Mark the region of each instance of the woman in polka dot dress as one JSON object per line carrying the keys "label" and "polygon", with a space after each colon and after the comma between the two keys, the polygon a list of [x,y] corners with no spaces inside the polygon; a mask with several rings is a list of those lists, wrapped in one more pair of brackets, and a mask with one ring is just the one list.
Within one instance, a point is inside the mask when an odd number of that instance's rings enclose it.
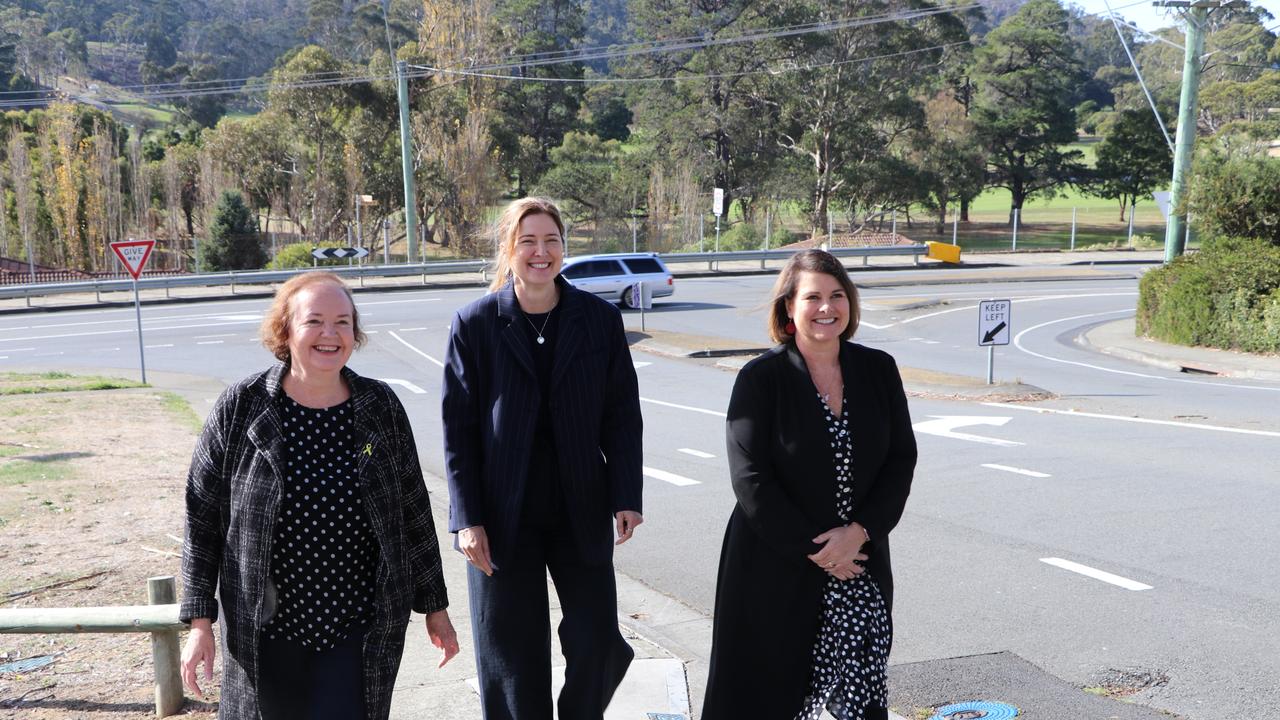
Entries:
{"label": "woman in polka dot dress", "polygon": [[886,667],[891,643],[892,578],[888,537],[904,511],[916,460],[916,448],[901,379],[891,356],[849,341],[858,323],[857,293],[841,263],[827,252],[807,249],[793,257],[775,283],[769,319],[770,332],[779,345],[746,365],[739,373],[729,405],[727,424],[728,456],[737,503],[729,521],[721,553],[709,678],[702,716],[705,720],[754,717],[782,720],[815,720],[827,712],[837,720],[879,720],[887,717]]}
{"label": "woman in polka dot dress", "polygon": [[364,342],[352,296],[340,279],[331,273],[306,273],[283,284],[263,322],[261,337],[280,363],[227,389],[214,405],[194,454],[187,485],[187,536],[184,544],[181,619],[192,626],[180,666],[186,686],[203,697],[196,671],[203,664],[205,681],[211,679],[215,648],[210,625],[221,616],[225,651],[219,710],[220,718],[382,720],[387,718],[411,609],[424,614],[428,638],[442,653],[441,666],[458,652],[457,639],[446,609],[448,604],[432,516],[411,430],[403,407],[384,382],[363,378],[345,366],[353,350]]}

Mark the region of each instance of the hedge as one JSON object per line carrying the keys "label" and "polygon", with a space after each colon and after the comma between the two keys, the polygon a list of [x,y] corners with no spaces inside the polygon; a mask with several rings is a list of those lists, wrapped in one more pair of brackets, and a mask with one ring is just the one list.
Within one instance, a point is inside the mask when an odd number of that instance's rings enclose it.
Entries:
{"label": "hedge", "polygon": [[1177,344],[1196,345],[1263,353],[1280,353],[1280,247],[1262,238],[1218,238],[1206,240],[1200,253],[1183,256],[1168,265],[1148,272],[1141,281],[1136,324],[1138,334]]}

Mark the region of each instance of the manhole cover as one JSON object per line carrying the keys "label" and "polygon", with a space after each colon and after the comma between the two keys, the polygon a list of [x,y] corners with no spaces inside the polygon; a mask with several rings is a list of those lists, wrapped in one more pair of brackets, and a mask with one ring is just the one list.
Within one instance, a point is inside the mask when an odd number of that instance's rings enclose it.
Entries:
{"label": "manhole cover", "polygon": [[1019,712],[1016,707],[1004,703],[985,701],[971,701],[944,706],[937,709],[935,713],[929,720],[1012,720],[1018,716]]}

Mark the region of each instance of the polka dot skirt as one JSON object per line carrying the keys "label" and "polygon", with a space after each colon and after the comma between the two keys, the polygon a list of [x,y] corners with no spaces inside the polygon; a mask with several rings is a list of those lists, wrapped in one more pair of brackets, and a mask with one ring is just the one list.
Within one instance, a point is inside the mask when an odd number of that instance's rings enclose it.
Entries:
{"label": "polka dot skirt", "polygon": [[[825,708],[836,720],[862,720],[864,708],[887,706],[886,670],[891,640],[891,632],[887,612],[878,588],[865,572],[847,581],[828,576],[824,592],[821,626],[814,648],[812,678],[804,706],[795,720],[818,720]],[[819,395],[826,415],[836,467],[837,510],[842,521],[848,523],[852,515],[853,478],[851,473],[852,443],[846,411],[838,419]]]}
{"label": "polka dot skirt", "polygon": [[325,409],[306,408],[286,396],[283,400],[284,430],[288,458],[279,515],[275,528],[270,567],[278,598],[277,612],[264,629],[270,639],[285,639],[315,651],[327,650],[346,638],[349,629],[371,618],[377,565],[376,542],[361,500],[356,472],[358,453],[353,444],[353,414],[350,401]]}

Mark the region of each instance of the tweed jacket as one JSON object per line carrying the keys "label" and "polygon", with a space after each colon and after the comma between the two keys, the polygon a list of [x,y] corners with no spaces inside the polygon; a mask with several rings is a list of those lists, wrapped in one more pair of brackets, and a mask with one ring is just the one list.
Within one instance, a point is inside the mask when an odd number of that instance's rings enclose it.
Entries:
{"label": "tweed jacket", "polygon": [[[453,319],[445,364],[442,397],[446,473],[450,494],[449,531],[455,533],[468,526],[484,526],[499,572],[519,541],[519,525],[541,393],[522,324],[528,321],[519,306],[511,282],[462,308]],[[608,302],[577,289],[558,276],[560,318],[548,400],[566,512],[580,557],[590,565],[612,561],[614,513],[624,510],[642,511],[642,424],[637,381],[619,310]]]}
{"label": "tweed jacket", "polygon": [[[287,363],[282,363],[230,386],[219,396],[195,448],[187,482],[181,619],[218,618],[221,604],[224,672],[219,717],[234,720],[257,720],[259,713],[256,690],[261,629],[275,612],[269,564],[287,459],[279,401]],[[409,421],[395,393],[383,382],[362,377],[345,367],[341,373],[350,390],[358,461],[356,476],[378,547],[379,565],[375,587],[374,613],[362,650],[366,719],[387,719],[411,609],[426,614],[447,607],[447,596],[431,510]]]}

